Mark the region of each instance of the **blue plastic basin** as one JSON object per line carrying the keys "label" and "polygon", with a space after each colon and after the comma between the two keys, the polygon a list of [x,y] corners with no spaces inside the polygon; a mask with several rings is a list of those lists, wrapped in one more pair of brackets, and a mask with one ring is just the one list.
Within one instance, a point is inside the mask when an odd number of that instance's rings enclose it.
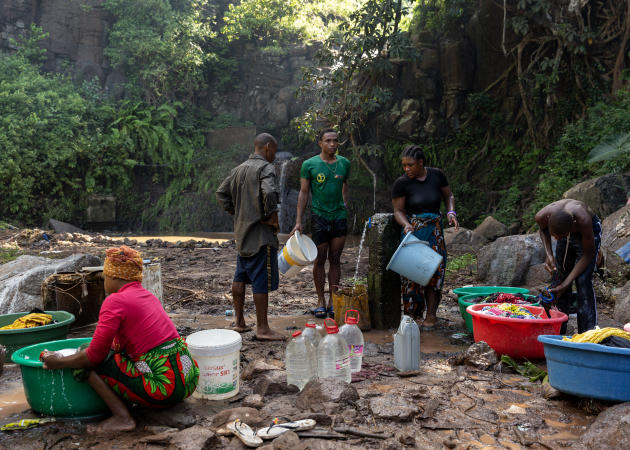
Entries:
{"label": "blue plastic basin", "polygon": [[543,344],[550,384],[559,391],[582,397],[613,401],[625,402],[630,401],[630,349],[617,348],[591,343],[578,343],[562,341],[562,336],[542,335],[537,338]]}

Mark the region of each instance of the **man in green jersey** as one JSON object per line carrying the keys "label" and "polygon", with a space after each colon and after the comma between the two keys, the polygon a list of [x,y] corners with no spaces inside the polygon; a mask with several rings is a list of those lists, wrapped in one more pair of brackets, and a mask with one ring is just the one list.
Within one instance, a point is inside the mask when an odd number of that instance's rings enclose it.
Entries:
{"label": "man in green jersey", "polygon": [[[311,226],[312,238],[318,249],[318,255],[313,267],[313,274],[318,300],[315,316],[319,318],[334,317],[332,296],[339,283],[341,271],[340,259],[345,243],[347,231],[347,213],[348,179],[350,172],[350,161],[337,153],[340,138],[334,129],[324,129],[319,133],[318,142],[322,153],[303,162],[301,169],[301,187],[298,198],[296,222],[292,234],[296,231],[302,232],[302,218],[310,192],[312,196],[312,219]],[[326,278],[325,261],[329,261],[328,281],[329,285],[329,299],[327,308],[324,292]]]}

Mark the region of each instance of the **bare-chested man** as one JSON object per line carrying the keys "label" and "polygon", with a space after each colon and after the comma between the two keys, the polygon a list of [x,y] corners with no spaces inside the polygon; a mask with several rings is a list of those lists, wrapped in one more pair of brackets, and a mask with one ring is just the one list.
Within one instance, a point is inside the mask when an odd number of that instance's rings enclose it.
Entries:
{"label": "bare-chested man", "polygon": [[[601,241],[601,223],[598,217],[583,202],[570,199],[563,199],[547,205],[536,214],[535,219],[540,228],[540,234],[546,254],[546,269],[551,273],[557,272],[559,284],[549,290],[556,296],[558,309],[568,314],[570,305],[572,283],[575,282],[577,289],[577,313],[578,333],[582,333],[591,329],[597,325],[597,314],[595,294],[593,289],[592,276],[596,266],[597,255]],[[552,250],[551,239],[552,235],[557,241],[555,259]],[[562,325],[561,334],[566,334],[566,322]]]}

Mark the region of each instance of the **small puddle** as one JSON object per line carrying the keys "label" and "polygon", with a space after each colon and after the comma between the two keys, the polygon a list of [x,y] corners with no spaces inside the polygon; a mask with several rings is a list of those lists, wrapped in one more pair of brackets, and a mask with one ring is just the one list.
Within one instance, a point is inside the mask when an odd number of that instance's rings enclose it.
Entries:
{"label": "small puddle", "polygon": [[552,435],[542,436],[541,437],[543,441],[569,440],[578,440],[579,438],[580,437],[576,435],[567,431],[563,431]]}
{"label": "small puddle", "polygon": [[21,382],[11,382],[6,384],[0,392],[0,420],[5,419],[11,415],[17,413],[30,409],[30,407],[26,399],[22,384]]}
{"label": "small puddle", "polygon": [[578,440],[581,435],[586,429],[586,427],[592,422],[585,418],[575,416],[571,422],[562,422],[548,417],[544,417],[545,424],[553,429],[551,434],[541,436],[542,440],[546,441],[565,440]]}

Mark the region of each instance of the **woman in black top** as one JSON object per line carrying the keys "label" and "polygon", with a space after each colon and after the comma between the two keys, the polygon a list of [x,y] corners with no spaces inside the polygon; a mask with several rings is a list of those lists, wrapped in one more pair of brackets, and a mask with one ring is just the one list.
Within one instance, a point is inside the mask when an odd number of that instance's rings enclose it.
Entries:
{"label": "woman in black top", "polygon": [[459,228],[454,205],[454,197],[442,170],[425,166],[426,159],[421,147],[413,145],[405,148],[401,154],[402,164],[405,174],[395,181],[392,190],[392,201],[395,219],[403,228],[401,241],[408,232],[413,232],[418,239],[429,242],[430,246],[443,256],[443,261],[425,288],[402,276],[402,294],[405,313],[421,317],[425,307],[425,298],[427,313],[422,325],[423,329],[430,330],[438,323],[436,314],[441,295],[441,289],[443,285],[446,262],[446,248],[443,235],[440,208],[443,199],[445,205],[449,224]]}

